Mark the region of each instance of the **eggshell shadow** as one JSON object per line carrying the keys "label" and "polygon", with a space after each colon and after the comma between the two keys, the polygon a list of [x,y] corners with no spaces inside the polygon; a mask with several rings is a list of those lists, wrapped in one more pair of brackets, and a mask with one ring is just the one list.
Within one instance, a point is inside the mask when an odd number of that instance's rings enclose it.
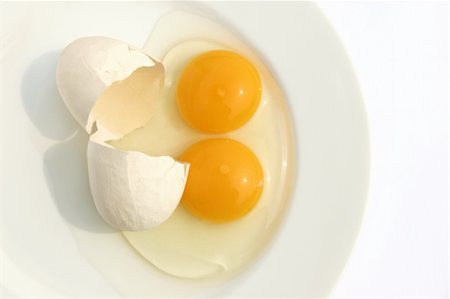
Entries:
{"label": "eggshell shadow", "polygon": [[88,136],[75,121],[61,99],[57,90],[55,77],[57,60],[61,51],[50,51],[36,58],[26,70],[21,82],[21,96],[24,109],[35,128],[47,139],[59,142],[46,150],[43,156],[43,170],[45,179],[51,195],[59,212],[71,225],[87,231],[101,233],[111,233],[116,231],[105,223],[97,212],[90,192],[86,156]]}
{"label": "eggshell shadow", "polygon": [[44,155],[44,172],[47,183],[56,205],[62,216],[73,225],[84,230],[100,233],[113,233],[117,231],[105,223],[97,211],[92,198],[89,185],[86,152],[88,140],[88,135],[80,129],[73,137],[50,148]]}
{"label": "eggshell shadow", "polygon": [[41,134],[47,138],[54,140],[63,140],[75,133],[79,126],[68,111],[60,97],[57,89],[55,76],[56,72],[56,66],[60,51],[53,51],[44,54],[35,59],[26,70],[21,82],[21,93],[22,103],[29,118]]}

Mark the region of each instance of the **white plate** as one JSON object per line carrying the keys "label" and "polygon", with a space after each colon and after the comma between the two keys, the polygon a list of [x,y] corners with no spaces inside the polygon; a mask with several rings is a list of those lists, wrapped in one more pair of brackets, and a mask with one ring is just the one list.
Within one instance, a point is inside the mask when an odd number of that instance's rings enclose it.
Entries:
{"label": "white plate", "polygon": [[[369,161],[367,124],[362,98],[350,63],[337,37],[315,5],[305,2],[273,3],[239,2],[198,4],[138,3],[2,3],[0,19],[1,155],[0,197],[1,201],[1,295],[58,297],[183,296],[210,296],[223,298],[261,296],[272,297],[319,297],[328,295],[337,279],[349,255],[359,229],[366,199]],[[88,35],[109,36],[142,46],[158,16],[174,8],[180,8],[220,17],[246,38],[250,45],[256,48],[271,67],[287,95],[294,119],[299,151],[297,185],[289,211],[279,233],[262,259],[240,276],[225,285],[211,287],[205,284],[176,280],[156,271],[133,251],[120,236],[102,222],[94,209],[87,182],[85,152],[87,137],[72,119],[59,98],[55,86],[55,63],[61,49],[75,38]]]}

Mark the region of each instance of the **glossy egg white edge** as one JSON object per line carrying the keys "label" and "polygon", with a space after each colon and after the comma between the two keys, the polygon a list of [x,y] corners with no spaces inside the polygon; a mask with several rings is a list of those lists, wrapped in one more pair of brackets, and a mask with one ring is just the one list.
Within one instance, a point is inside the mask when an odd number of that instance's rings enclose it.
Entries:
{"label": "glossy egg white edge", "polygon": [[[164,79],[164,68],[161,64],[137,48],[117,40],[104,37],[86,37],[75,40],[64,49],[58,61],[56,73],[57,86],[62,99],[74,118],[91,135],[88,143],[87,158],[90,187],[97,210],[106,222],[119,230],[134,231],[146,230],[159,225],[173,213],[181,198],[186,182],[189,169],[189,163],[181,163],[168,156],[153,157],[139,152],[118,150],[107,144],[108,140],[121,138],[131,131],[147,124],[153,115],[155,102],[161,90]],[[144,68],[150,82],[146,87],[146,97],[134,96],[135,102],[118,103],[102,96],[115,84],[122,84],[136,72]],[[123,119],[110,118],[103,121],[105,115],[112,113],[119,114],[124,105],[139,107],[140,114],[123,116]]]}

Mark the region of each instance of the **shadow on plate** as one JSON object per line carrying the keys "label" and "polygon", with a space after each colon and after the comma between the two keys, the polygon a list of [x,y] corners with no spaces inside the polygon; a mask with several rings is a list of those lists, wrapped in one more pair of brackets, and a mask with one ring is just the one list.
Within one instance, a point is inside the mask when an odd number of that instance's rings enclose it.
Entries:
{"label": "shadow on plate", "polygon": [[54,51],[42,55],[32,62],[26,71],[21,83],[22,102],[27,113],[34,125],[43,136],[57,142],[46,151],[43,158],[43,169],[47,185],[61,215],[71,224],[83,230],[99,233],[109,233],[116,232],[103,221],[97,212],[90,192],[86,156],[88,136],[74,120],[61,99],[57,90],[55,78],[56,64],[60,51]]}
{"label": "shadow on plate", "polygon": [[64,140],[71,136],[78,130],[79,126],[72,117],[60,97],[56,85],[55,75],[57,60],[61,51],[52,51],[40,56],[32,62],[25,72],[21,84],[22,103],[28,116],[40,133],[45,137],[52,140]]}

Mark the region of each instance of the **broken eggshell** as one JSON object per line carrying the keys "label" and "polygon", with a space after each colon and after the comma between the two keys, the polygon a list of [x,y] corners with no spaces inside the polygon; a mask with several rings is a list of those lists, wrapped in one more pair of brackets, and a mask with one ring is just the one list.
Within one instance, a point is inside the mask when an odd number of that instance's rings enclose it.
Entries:
{"label": "broken eggshell", "polygon": [[170,216],[178,205],[184,190],[189,168],[189,164],[177,162],[169,156],[153,157],[139,152],[118,150],[106,143],[108,140],[119,139],[128,133],[147,124],[153,115],[158,97],[161,93],[164,81],[164,69],[162,64],[153,59],[141,50],[122,42],[107,37],[86,37],[75,40],[64,49],[57,64],[56,79],[59,92],[67,108],[82,127],[91,135],[88,145],[87,155],[89,178],[93,198],[97,209],[106,222],[118,229],[134,231],[145,230],[159,225]]}
{"label": "broken eggshell", "polygon": [[188,170],[188,165],[176,162],[173,158],[167,156],[159,157],[152,157],[139,152],[117,150],[110,146],[100,144],[90,140],[87,155],[90,185],[95,204],[100,214],[111,226],[125,230],[136,230],[154,227],[162,223],[173,213],[179,202],[183,192]]}
{"label": "broken eggshell", "polygon": [[[66,106],[76,120],[91,135],[94,122],[106,139],[117,139],[137,128],[145,125],[149,120],[154,112],[155,98],[161,92],[164,79],[164,69],[162,64],[153,59],[145,53],[137,48],[111,38],[101,37],[84,37],[74,41],[65,48],[59,58],[56,70],[56,81],[59,92]],[[117,91],[122,91],[122,95],[117,95]],[[122,96],[127,92],[127,96]]]}

